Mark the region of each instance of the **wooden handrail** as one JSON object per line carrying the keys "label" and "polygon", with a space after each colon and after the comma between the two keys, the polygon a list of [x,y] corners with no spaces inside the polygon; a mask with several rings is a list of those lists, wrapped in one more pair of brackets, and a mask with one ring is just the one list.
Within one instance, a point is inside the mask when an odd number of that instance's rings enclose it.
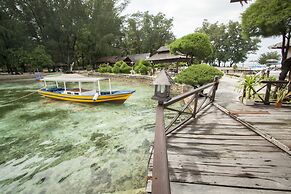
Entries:
{"label": "wooden handrail", "polygon": [[[153,162],[152,185],[152,194],[171,194],[170,181],[168,169],[167,146],[166,141],[167,137],[166,135],[170,133],[179,127],[181,127],[191,119],[196,117],[197,113],[204,108],[214,101],[215,95],[218,85],[218,78],[216,78],[214,82],[195,89],[193,89],[183,94],[177,96],[168,101],[163,103],[159,103],[156,109],[156,121],[155,132],[154,147]],[[164,121],[164,108],[177,112],[176,116],[167,128],[166,130]],[[181,110],[177,110],[172,108],[168,108],[167,106],[171,105],[188,97],[192,95],[194,96],[191,99]],[[205,99],[202,103],[199,108],[197,106],[199,95],[202,91],[211,87],[213,89],[207,94],[209,95],[205,95]],[[170,129],[172,123],[173,125],[182,114],[189,114],[191,115],[177,125]],[[190,113],[185,112],[185,111],[193,101],[194,107],[192,112]],[[206,98],[208,100],[206,103]],[[171,130],[167,131],[169,129]]]}
{"label": "wooden handrail", "polygon": [[[251,90],[255,93],[252,95],[257,95],[261,101],[259,101],[265,104],[265,105],[269,105],[270,103],[270,97],[271,89],[272,85],[275,86],[279,87],[289,83],[289,82],[284,80],[270,81],[264,80],[266,81],[260,81],[261,84],[265,84],[257,90],[254,90],[256,89],[252,87]],[[266,88],[264,99],[263,99],[259,93],[262,89],[263,89]],[[245,96],[245,90],[246,90],[244,87],[243,92],[242,101]]]}
{"label": "wooden handrail", "polygon": [[280,84],[286,84],[289,82],[285,80],[281,80],[271,81],[265,80],[260,82],[261,83],[266,83],[277,84],[275,83]]}
{"label": "wooden handrail", "polygon": [[155,194],[169,194],[171,193],[170,189],[170,185],[168,169],[168,161],[167,156],[166,139],[164,121],[164,108],[162,105],[158,105],[156,109],[156,123],[155,134],[154,147],[153,162],[152,189],[152,193]]}
{"label": "wooden handrail", "polygon": [[213,86],[214,83],[211,83],[207,84],[198,88],[194,89],[191,90],[187,92],[176,96],[169,100],[170,101],[164,102],[164,106],[168,106],[182,100],[183,99],[184,99],[196,93],[198,93],[212,86]]}

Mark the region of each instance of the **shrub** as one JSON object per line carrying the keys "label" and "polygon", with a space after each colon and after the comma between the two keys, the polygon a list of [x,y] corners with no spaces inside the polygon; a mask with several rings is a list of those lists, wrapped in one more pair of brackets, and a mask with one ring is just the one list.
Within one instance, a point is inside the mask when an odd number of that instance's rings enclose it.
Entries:
{"label": "shrub", "polygon": [[213,82],[213,81],[216,75],[217,76],[221,77],[223,74],[222,72],[214,67],[210,66],[206,64],[200,64],[196,65],[192,65],[178,74],[175,79],[175,81],[179,83],[183,83],[188,85],[195,86],[202,85]]}
{"label": "shrub", "polygon": [[121,73],[129,74],[132,68],[125,63],[123,63],[120,68]]}
{"label": "shrub", "polygon": [[232,66],[233,70],[237,70],[238,68],[239,67],[235,64]]}
{"label": "shrub", "polygon": [[140,65],[139,73],[141,73],[143,75],[147,75],[150,70],[150,68],[144,65],[142,65],[141,67]]}
{"label": "shrub", "polygon": [[257,86],[258,85],[260,81],[260,77],[256,75],[247,75],[243,78],[245,79],[241,81],[239,87],[241,90],[242,91],[244,92],[243,96],[247,99],[253,99],[255,98],[255,94],[254,90],[255,86]]}
{"label": "shrub", "polygon": [[155,64],[154,67],[158,69],[162,69],[166,67],[166,65],[164,64]]}
{"label": "shrub", "polygon": [[101,64],[99,67],[98,72],[103,73],[111,73],[112,71],[112,67],[110,65],[106,64]]}
{"label": "shrub", "polygon": [[119,74],[117,73],[121,73],[120,67],[119,67],[115,65],[114,66],[112,69],[112,73]]}
{"label": "shrub", "polygon": [[126,74],[130,73],[131,69],[131,67],[127,65],[124,61],[119,61],[115,63],[112,69],[112,72],[115,73],[126,73]]}
{"label": "shrub", "polygon": [[149,70],[150,72],[151,66],[152,66],[150,62],[142,60],[138,61],[134,66],[134,69],[136,72],[141,74],[144,75],[148,74]]}

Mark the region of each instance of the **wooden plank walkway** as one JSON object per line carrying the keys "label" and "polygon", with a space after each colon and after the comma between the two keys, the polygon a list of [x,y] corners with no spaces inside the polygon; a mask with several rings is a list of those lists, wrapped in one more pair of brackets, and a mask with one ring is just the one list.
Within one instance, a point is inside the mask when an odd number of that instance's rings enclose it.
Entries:
{"label": "wooden plank walkway", "polygon": [[[199,118],[189,123],[185,126],[169,136],[167,141],[168,151],[169,169],[172,194],[207,193],[291,193],[291,156],[281,150],[277,147],[224,113],[212,105],[208,110],[203,113]],[[151,176],[152,162],[151,158],[149,166],[149,177]],[[147,190],[151,192],[151,184],[149,180]]]}
{"label": "wooden plank walkway", "polygon": [[[242,120],[247,122],[254,126],[255,127],[259,128],[260,130],[273,137],[285,145],[291,150],[291,109],[289,108],[285,108],[277,109],[272,106],[257,105],[257,106],[252,107],[248,107],[249,111],[248,112],[242,111],[237,111],[236,116]],[[261,111],[261,113],[255,114],[252,113],[253,108],[257,110],[255,111]]]}
{"label": "wooden plank walkway", "polygon": [[291,152],[291,107],[286,106],[278,109],[273,104],[267,105],[260,104],[253,106],[246,106],[242,104],[239,100],[239,94],[236,88],[237,83],[238,79],[228,77],[224,77],[220,82],[219,89],[216,96],[216,103],[227,109],[231,113],[241,120],[251,125],[256,128],[260,131],[286,147],[290,154]]}

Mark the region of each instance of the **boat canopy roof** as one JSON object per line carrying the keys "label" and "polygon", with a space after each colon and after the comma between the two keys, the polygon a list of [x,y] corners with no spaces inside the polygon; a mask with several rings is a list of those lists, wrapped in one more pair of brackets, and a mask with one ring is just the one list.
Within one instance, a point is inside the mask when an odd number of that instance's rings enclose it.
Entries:
{"label": "boat canopy roof", "polygon": [[49,81],[66,82],[97,82],[101,80],[109,80],[109,78],[102,78],[88,77],[76,74],[63,74],[65,75],[55,76],[48,76],[43,78],[42,80],[45,81]]}

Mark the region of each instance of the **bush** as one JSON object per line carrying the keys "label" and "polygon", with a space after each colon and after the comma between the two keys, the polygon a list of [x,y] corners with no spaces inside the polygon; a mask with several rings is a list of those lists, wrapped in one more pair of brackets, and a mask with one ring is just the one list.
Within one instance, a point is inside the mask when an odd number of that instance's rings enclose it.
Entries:
{"label": "bush", "polygon": [[110,65],[106,64],[101,64],[99,67],[99,69],[97,71],[101,73],[112,73],[112,67]]}
{"label": "bush", "polygon": [[117,73],[121,73],[120,67],[114,65],[114,67],[112,69],[112,73],[119,74]]}
{"label": "bush", "polygon": [[195,86],[202,85],[213,82],[213,81],[216,75],[217,76],[221,77],[223,74],[222,72],[214,67],[210,66],[206,64],[200,64],[196,65],[192,65],[178,74],[175,79],[175,81],[179,83],[183,83],[188,85]]}
{"label": "bush", "polygon": [[129,74],[131,70],[131,67],[127,65],[124,61],[119,61],[115,63],[112,69],[112,72],[117,74],[118,73],[122,73]]}
{"label": "bush", "polygon": [[139,73],[143,75],[147,75],[151,68],[151,63],[147,61],[141,60],[137,62],[134,66],[134,68],[135,72]]}
{"label": "bush", "polygon": [[125,63],[121,65],[120,69],[121,73],[129,74],[132,68]]}
{"label": "bush", "polygon": [[238,68],[239,67],[235,64],[232,66],[233,70],[237,70]]}

